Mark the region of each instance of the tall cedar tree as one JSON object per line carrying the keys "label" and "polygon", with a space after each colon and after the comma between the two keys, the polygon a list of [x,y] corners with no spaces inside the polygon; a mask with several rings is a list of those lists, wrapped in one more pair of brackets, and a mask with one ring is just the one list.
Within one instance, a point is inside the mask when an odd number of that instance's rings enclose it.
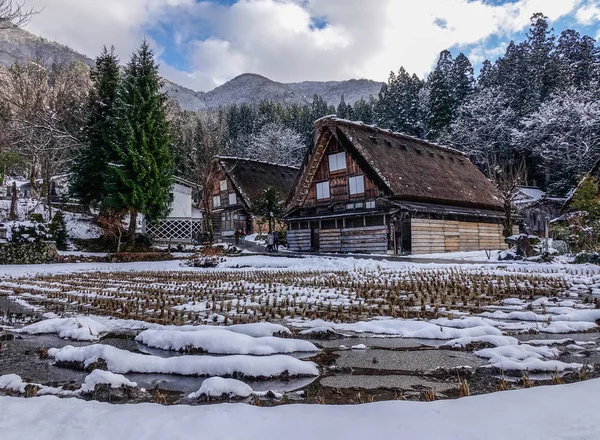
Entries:
{"label": "tall cedar tree", "polygon": [[117,116],[116,120],[117,134],[113,147],[117,155],[117,160],[109,165],[109,193],[106,199],[106,205],[115,210],[125,209],[130,212],[129,236],[134,238],[138,213],[144,214],[149,221],[160,219],[168,214],[170,189],[173,181],[173,160],[170,146],[169,127],[166,117],[166,95],[161,90],[163,83],[158,74],[158,67],[148,43],[145,39],[139,48],[133,55],[124,72],[116,104]]}
{"label": "tall cedar tree", "polygon": [[429,104],[430,117],[429,122],[430,132],[428,137],[434,139],[447,127],[452,123],[455,106],[453,91],[453,78],[454,62],[451,54],[448,50],[444,50],[440,54],[436,67],[433,72],[429,77],[427,81],[430,93]]}
{"label": "tall cedar tree", "polygon": [[113,159],[112,146],[115,135],[114,119],[115,115],[115,104],[119,82],[119,60],[111,46],[110,51],[105,47],[102,53],[95,61],[95,65],[90,72],[92,87],[90,91],[87,106],[87,118],[84,130],[84,145],[75,155],[71,168],[71,190],[74,196],[83,203],[99,207],[106,195],[105,183],[108,172],[108,164]]}

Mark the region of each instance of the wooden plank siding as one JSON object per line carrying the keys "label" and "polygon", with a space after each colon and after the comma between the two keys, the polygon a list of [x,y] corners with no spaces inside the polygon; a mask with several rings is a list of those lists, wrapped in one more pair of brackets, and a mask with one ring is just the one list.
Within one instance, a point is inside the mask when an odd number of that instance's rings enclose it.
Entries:
{"label": "wooden plank siding", "polygon": [[357,228],[349,228],[341,229],[341,252],[357,252],[376,253],[383,254],[387,252],[388,243],[387,232],[387,227],[382,225],[383,226],[376,226]]}
{"label": "wooden plank siding", "polygon": [[288,246],[291,251],[300,252],[305,252],[311,250],[311,229],[306,229],[304,230],[288,230],[287,235]]}
{"label": "wooden plank siding", "polygon": [[507,245],[504,242],[502,225],[498,224],[475,222],[463,222],[447,220],[419,219],[411,219],[412,254],[442,253],[447,252],[506,249]]}
{"label": "wooden plank siding", "polygon": [[327,230],[319,230],[319,250],[322,252],[342,252],[342,234],[341,229],[329,229]]}

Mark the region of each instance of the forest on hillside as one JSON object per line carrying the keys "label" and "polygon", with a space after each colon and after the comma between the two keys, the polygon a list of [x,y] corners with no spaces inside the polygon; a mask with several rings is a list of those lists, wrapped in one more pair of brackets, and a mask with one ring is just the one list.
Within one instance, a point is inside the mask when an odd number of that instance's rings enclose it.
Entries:
{"label": "forest on hillside", "polygon": [[[424,80],[402,68],[391,74],[378,96],[349,105],[343,99],[338,103],[328,103],[316,95],[310,104],[285,106],[270,102],[236,105],[218,110],[182,111],[174,101],[164,99],[164,103],[175,173],[200,184],[211,157],[216,154],[245,157],[285,164],[299,164],[311,140],[314,120],[329,114],[378,126],[453,147],[465,152],[494,181],[510,178],[523,184],[536,185],[556,195],[565,195],[600,157],[600,51],[594,39],[568,29],[558,35],[550,28],[546,17],[537,13],[532,19],[525,41],[509,43],[504,54],[494,61],[484,61],[477,77],[469,58],[461,53],[454,57],[449,50],[442,51],[432,73]],[[81,63],[47,65],[41,60],[34,60],[0,71],[0,164],[7,174],[20,174],[34,182],[41,178],[40,192],[51,176],[72,169],[73,160],[88,141],[85,128],[91,117],[89,104],[94,72]]]}

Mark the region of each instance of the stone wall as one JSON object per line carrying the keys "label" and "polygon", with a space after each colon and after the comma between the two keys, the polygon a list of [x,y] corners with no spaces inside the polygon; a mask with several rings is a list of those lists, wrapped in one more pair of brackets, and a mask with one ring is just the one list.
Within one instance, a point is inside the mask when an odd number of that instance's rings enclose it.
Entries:
{"label": "stone wall", "polygon": [[54,242],[33,242],[24,244],[10,243],[0,244],[0,264],[4,265],[9,264],[38,264],[59,262],[59,255],[56,246]]}

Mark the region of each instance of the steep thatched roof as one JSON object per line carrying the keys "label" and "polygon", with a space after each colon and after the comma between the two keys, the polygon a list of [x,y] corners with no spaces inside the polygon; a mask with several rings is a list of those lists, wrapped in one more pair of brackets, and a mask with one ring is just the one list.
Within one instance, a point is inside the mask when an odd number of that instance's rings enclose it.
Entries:
{"label": "steep thatched roof", "polygon": [[291,189],[299,169],[296,167],[287,166],[266,162],[234,157],[216,156],[215,160],[229,177],[244,200],[245,204],[250,208],[254,199],[265,189],[270,186],[279,191],[283,199],[286,198]]}
{"label": "steep thatched roof", "polygon": [[320,139],[329,136],[335,137],[343,147],[357,162],[372,181],[379,186],[383,193],[391,199],[494,210],[502,210],[501,199],[495,187],[463,153],[457,150],[433,144],[420,139],[356,122],[347,121],[331,116],[316,121],[314,143],[305,159],[299,184],[305,179],[310,178],[306,170],[318,145],[325,143]]}

